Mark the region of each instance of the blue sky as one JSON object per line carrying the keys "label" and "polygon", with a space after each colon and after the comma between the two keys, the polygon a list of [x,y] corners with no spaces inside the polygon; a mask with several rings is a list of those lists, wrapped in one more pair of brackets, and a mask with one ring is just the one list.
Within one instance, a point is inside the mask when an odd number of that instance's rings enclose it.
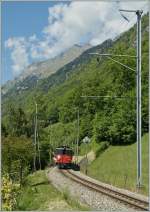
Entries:
{"label": "blue sky", "polygon": [[138,6],[138,8],[136,9],[147,8],[145,2],[138,2],[124,3],[112,2],[108,3],[102,2],[62,2],[58,1],[52,2],[31,2],[2,2],[2,66],[3,70],[2,83],[7,81],[16,77],[24,71],[26,67],[34,62],[48,59],[58,55],[75,44],[83,44],[86,42],[92,45],[97,45],[109,38],[113,38],[122,32],[130,28],[135,22],[137,17],[127,16],[131,20],[129,24],[123,19],[118,11],[118,8],[132,9]]}
{"label": "blue sky", "polygon": [[23,37],[30,36],[33,34],[37,34],[40,38],[41,34],[41,30],[42,30],[44,26],[48,24],[48,18],[47,20],[48,14],[48,8],[53,6],[54,5],[58,4],[59,3],[49,2],[2,2],[2,36],[3,52],[5,59],[5,64],[3,64],[4,73],[3,76],[3,82],[13,78],[13,75],[11,70],[11,66],[12,62],[10,56],[10,52],[5,50],[4,45],[4,41],[5,41],[11,37]]}

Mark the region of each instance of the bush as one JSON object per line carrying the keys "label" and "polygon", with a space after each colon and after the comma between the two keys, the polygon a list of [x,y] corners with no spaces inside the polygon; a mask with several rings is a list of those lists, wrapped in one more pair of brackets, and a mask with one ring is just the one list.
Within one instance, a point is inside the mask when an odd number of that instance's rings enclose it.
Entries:
{"label": "bush", "polygon": [[17,204],[16,198],[19,193],[20,185],[18,184],[13,184],[8,175],[5,174],[2,178],[2,210],[7,211],[11,211],[15,209]]}

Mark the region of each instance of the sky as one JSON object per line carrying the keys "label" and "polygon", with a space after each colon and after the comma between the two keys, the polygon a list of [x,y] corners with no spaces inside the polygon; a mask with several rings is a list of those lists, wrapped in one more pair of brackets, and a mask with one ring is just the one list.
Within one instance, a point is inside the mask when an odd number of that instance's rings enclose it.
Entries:
{"label": "sky", "polygon": [[[97,1],[93,2],[88,1],[60,2],[62,1],[26,2],[2,2],[2,77],[2,83],[4,83],[8,80],[12,80],[23,72],[27,66],[35,62],[44,60],[55,57],[73,46],[73,45],[78,44],[83,45],[88,43],[93,46],[97,45],[110,38],[113,39],[121,33],[129,29],[136,21],[136,15],[133,13],[124,13],[120,14],[119,9],[141,9],[145,12],[148,10],[147,1],[132,1],[124,2],[120,1],[112,2]],[[129,21],[125,20],[122,15],[125,15]]]}

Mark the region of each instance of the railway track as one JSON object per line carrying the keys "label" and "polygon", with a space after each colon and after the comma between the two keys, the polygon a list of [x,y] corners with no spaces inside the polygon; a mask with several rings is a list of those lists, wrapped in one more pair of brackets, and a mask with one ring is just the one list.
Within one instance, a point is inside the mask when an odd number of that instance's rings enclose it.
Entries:
{"label": "railway track", "polygon": [[106,187],[102,185],[97,184],[81,177],[68,170],[61,170],[61,173],[72,180],[93,190],[108,196],[123,203],[123,204],[128,205],[133,208],[136,209],[141,210],[148,211],[148,207],[149,205],[148,201],[137,198],[132,196],[128,194],[126,194],[120,191],[115,190],[111,188]]}

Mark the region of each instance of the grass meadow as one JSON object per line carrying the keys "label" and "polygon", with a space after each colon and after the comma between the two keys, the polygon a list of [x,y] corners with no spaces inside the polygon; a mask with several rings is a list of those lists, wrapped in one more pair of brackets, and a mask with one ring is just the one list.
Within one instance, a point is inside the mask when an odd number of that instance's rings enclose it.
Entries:
{"label": "grass meadow", "polygon": [[132,191],[137,191],[146,195],[148,195],[148,141],[148,134],[145,134],[142,139],[142,188],[138,190],[137,189],[136,184],[137,174],[137,144],[135,143],[131,145],[123,146],[111,146],[102,153],[88,166],[88,175],[92,177],[101,181],[115,185],[119,187],[128,189]]}

